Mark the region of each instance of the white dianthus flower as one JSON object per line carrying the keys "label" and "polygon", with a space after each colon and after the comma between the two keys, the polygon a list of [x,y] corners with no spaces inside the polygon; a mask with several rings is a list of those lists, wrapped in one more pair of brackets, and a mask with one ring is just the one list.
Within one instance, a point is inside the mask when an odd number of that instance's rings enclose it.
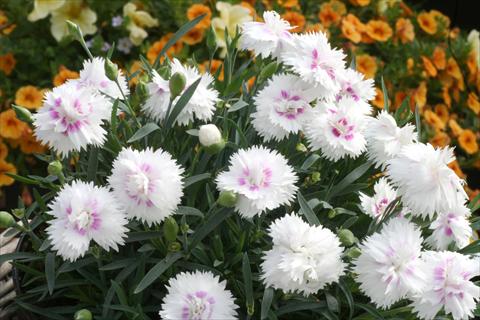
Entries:
{"label": "white dianthus flower", "polygon": [[339,74],[345,67],[345,54],[340,50],[332,49],[325,34],[320,32],[297,35],[293,35],[292,44],[286,46],[281,55],[282,61],[288,66],[292,67],[293,71],[300,75],[302,79],[323,89],[326,98],[333,99],[340,89],[339,78]]}
{"label": "white dianthus flower", "polygon": [[449,244],[454,243],[458,248],[462,248],[468,245],[473,232],[467,217],[470,216],[470,210],[464,205],[457,205],[457,206],[446,211],[438,213],[436,218],[430,225],[430,229],[434,231],[427,241],[433,248],[440,250],[444,250],[448,248]]}
{"label": "white dianthus flower", "polygon": [[146,85],[148,94],[148,97],[146,101],[142,106],[142,109],[146,114],[157,122],[164,119],[166,115],[168,108],[171,96],[169,86],[169,81],[162,78],[157,72],[158,71],[153,70],[152,73],[153,74],[152,81]]}
{"label": "white dianthus flower", "polygon": [[345,97],[351,98],[357,103],[358,107],[362,108],[365,114],[369,114],[373,111],[368,101],[372,100],[375,96],[374,79],[364,79],[364,75],[361,73],[349,68],[339,72],[338,80],[340,85],[340,90],[336,97],[337,101]]}
{"label": "white dianthus flower", "polygon": [[463,181],[446,165],[454,160],[453,149],[449,148],[435,149],[431,144],[415,143],[403,147],[399,154],[394,158],[387,162],[387,173],[394,186],[397,186],[397,192],[402,198],[402,203],[412,210],[412,214],[424,217],[428,216],[432,217],[435,212],[447,211],[459,203],[463,203],[468,198],[463,188]]}
{"label": "white dianthus flower", "polygon": [[305,295],[318,292],[328,284],[338,282],[339,278],[344,272],[345,266],[341,259],[343,249],[337,236],[331,231],[321,226],[311,226],[305,222],[297,214],[290,214],[274,221],[269,228],[269,234],[272,238],[273,245],[272,249],[266,252],[261,265],[263,281],[265,285],[288,292],[299,292]]}
{"label": "white dianthus flower", "polygon": [[455,252],[445,251],[439,252],[430,251],[423,253],[422,258],[425,260],[424,271],[427,277],[425,289],[419,294],[414,297],[412,305],[413,311],[417,313],[420,319],[432,320],[442,308],[446,314],[451,314],[454,320],[463,320],[475,317],[473,311],[477,307],[477,303],[480,299],[480,288],[473,283],[471,279],[480,275],[480,261],[479,257],[471,257]]}
{"label": "white dianthus flower", "polygon": [[83,256],[88,251],[91,239],[107,251],[111,248],[118,251],[118,245],[123,245],[126,231],[127,218],[117,200],[107,188],[94,186],[93,183],[87,183],[78,181],[74,181],[69,185],[65,185],[49,206],[50,210],[48,213],[55,218],[49,221],[49,225],[46,229],[54,249],[65,259],[73,262],[78,258]]}
{"label": "white dianthus flower", "polygon": [[374,190],[375,194],[371,197],[370,197],[365,194],[360,192],[360,196],[361,206],[364,213],[375,219],[383,216],[387,207],[396,199],[397,195],[396,190],[391,186],[386,178],[382,177],[376,182],[374,186]]}
{"label": "white dianthus flower", "polygon": [[122,150],[114,162],[111,176],[109,178],[109,182],[118,201],[125,207],[128,216],[132,218],[134,217],[146,222],[148,224],[159,223],[172,214],[180,203],[183,195],[183,190],[182,175],[184,171],[175,161],[170,154],[160,149],[154,151],[149,148],[142,151],[138,151],[128,148]]}
{"label": "white dianthus flower", "polygon": [[163,301],[159,314],[162,319],[169,320],[176,320],[180,319],[191,320],[210,319],[214,320],[219,319],[237,319],[237,314],[235,310],[238,308],[230,291],[226,289],[226,281],[220,282],[219,277],[210,272],[195,271],[194,273],[183,272],[170,279],[167,288],[168,292]]}
{"label": "white dianthus flower", "polygon": [[366,145],[366,141],[364,137],[366,118],[361,108],[357,108],[355,101],[350,98],[344,98],[337,102],[321,102],[315,108],[314,114],[305,126],[305,135],[309,141],[312,150],[321,150],[323,156],[332,161],[336,161],[347,156],[355,158],[365,151]]}
{"label": "white dianthus flower", "polygon": [[265,211],[275,209],[282,205],[289,204],[294,198],[297,188],[295,185],[298,179],[291,166],[288,165],[287,159],[277,152],[273,151],[261,146],[254,146],[246,150],[242,149],[230,157],[230,164],[228,170],[220,173],[216,180],[218,191],[231,191],[238,194],[238,200],[235,206],[237,212],[246,217],[252,217]]}
{"label": "white dianthus flower", "polygon": [[358,259],[354,261],[354,271],[357,275],[357,280],[360,284],[360,288],[378,307],[387,308],[396,302],[420,291],[424,284],[425,276],[423,270],[423,263],[420,258],[422,247],[422,239],[420,230],[415,227],[411,222],[403,218],[394,218],[387,223],[383,228],[380,233],[376,233],[368,237],[360,246],[362,252]]}
{"label": "white dianthus flower", "polygon": [[277,12],[273,11],[264,11],[263,16],[264,22],[246,22],[241,25],[241,36],[239,40],[239,47],[244,50],[254,50],[255,55],[259,55],[265,58],[271,55],[276,58],[279,57],[284,41],[290,41],[293,35],[288,31],[295,27],[290,26],[289,22],[281,18]]}
{"label": "white dianthus flower", "polygon": [[65,156],[72,151],[79,151],[85,148],[89,145],[99,146],[103,144],[106,138],[106,132],[102,127],[103,121],[109,120],[111,116],[111,107],[106,98],[87,87],[78,87],[72,83],[68,82],[47,93],[44,100],[43,105],[33,117],[36,137],[42,142],[52,148],[63,156]]}
{"label": "white dianthus flower", "polygon": [[374,163],[377,168],[386,169],[387,161],[393,159],[400,151],[402,147],[414,143],[417,139],[417,134],[413,125],[407,123],[403,128],[398,127],[394,118],[385,111],[381,111],[376,118],[370,118],[365,131],[365,136],[367,140],[367,156]]}
{"label": "white dianthus flower", "polygon": [[257,111],[252,114],[252,123],[256,131],[262,136],[265,141],[276,140],[282,140],[291,133],[296,133],[302,129],[306,121],[310,118],[312,110],[310,103],[316,99],[316,91],[312,86],[298,78],[297,76],[284,74],[285,75],[275,75],[261,91],[257,95],[254,100]]}

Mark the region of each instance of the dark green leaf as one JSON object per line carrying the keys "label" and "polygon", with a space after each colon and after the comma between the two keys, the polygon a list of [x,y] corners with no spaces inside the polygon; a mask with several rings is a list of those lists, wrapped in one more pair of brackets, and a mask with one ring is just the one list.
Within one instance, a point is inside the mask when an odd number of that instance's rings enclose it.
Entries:
{"label": "dark green leaf", "polygon": [[342,190],[346,188],[366,173],[371,166],[371,162],[366,162],[352,171],[336,185],[332,187],[329,194],[329,198],[332,198],[339,194]]}
{"label": "dark green leaf", "polygon": [[87,175],[87,180],[90,181],[95,181],[98,165],[98,157],[99,149],[94,147],[95,148],[91,148],[88,162]]}
{"label": "dark green leaf", "polygon": [[208,179],[212,176],[211,175],[210,173],[204,173],[202,174],[201,174],[189,177],[184,180],[184,188],[186,188],[200,181]]}
{"label": "dark green leaf", "polygon": [[300,211],[306,218],[310,225],[317,225],[321,224],[318,218],[303,196],[300,191],[297,194],[298,201],[300,205],[301,210]]}
{"label": "dark green leaf", "polygon": [[188,87],[178,100],[172,110],[167,116],[168,117],[165,123],[165,128],[169,129],[170,128],[171,128],[177,119],[179,115],[185,106],[190,100],[199,84],[202,78],[200,76],[195,82]]}
{"label": "dark green leaf", "polygon": [[234,112],[239,110],[249,105],[248,104],[248,103],[241,99],[240,99],[230,107],[227,112]]}
{"label": "dark green leaf", "polygon": [[273,288],[269,287],[265,288],[262,300],[261,307],[261,320],[265,319],[268,317],[268,313],[270,309],[272,301],[274,296],[274,292]]}
{"label": "dark green leaf", "polygon": [[149,286],[165,272],[174,262],[178,260],[182,257],[182,253],[177,252],[175,253],[170,253],[163,259],[159,262],[151,269],[149,271],[143,278],[135,289],[133,294],[137,294],[141,292]]}
{"label": "dark green leaf", "polygon": [[357,303],[355,303],[355,306],[365,311],[376,319],[381,320],[385,320],[381,314],[373,307],[369,305]]}
{"label": "dark green leaf", "polygon": [[149,123],[148,123],[136,131],[134,135],[127,141],[127,143],[131,143],[141,139],[153,132],[159,129],[159,126],[156,124],[152,122],[151,122]]}
{"label": "dark green leaf", "polygon": [[42,259],[42,257],[37,255],[33,253],[25,252],[12,252],[14,253],[1,254],[0,257],[0,265],[6,261],[24,259],[33,259],[35,260]]}
{"label": "dark green leaf", "polygon": [[51,252],[48,252],[45,258],[45,273],[47,284],[48,290],[50,294],[50,296],[53,292],[55,285],[55,280],[56,276],[55,271],[55,254]]}
{"label": "dark green leaf", "polygon": [[340,279],[339,283],[338,284],[341,290],[344,294],[346,298],[349,309],[349,314],[348,319],[351,320],[354,314],[354,300],[351,292],[347,285],[343,279]]}
{"label": "dark green leaf", "polygon": [[176,211],[176,214],[181,215],[188,215],[202,217],[203,219],[204,215],[200,210],[192,207],[183,206],[179,206]]}
{"label": "dark green leaf", "polygon": [[386,88],[383,76],[382,74],[381,80],[381,84],[384,100],[384,110],[387,112],[389,112],[389,104],[387,88]]}
{"label": "dark green leaf", "polygon": [[299,302],[295,301],[287,304],[288,305],[283,306],[280,308],[275,312],[276,316],[280,316],[286,314],[292,313],[297,311],[310,310],[324,308],[326,308],[326,303],[322,301],[323,302]]}
{"label": "dark green leaf", "polygon": [[195,231],[191,237],[191,240],[189,246],[190,251],[194,249],[205,237],[221,223],[230,215],[232,209],[224,208],[211,215],[203,225]]}
{"label": "dark green leaf", "polygon": [[467,246],[457,251],[463,254],[473,254],[480,253],[480,240],[475,240],[475,241],[471,243]]}
{"label": "dark green leaf", "polygon": [[301,170],[308,170],[317,160],[321,158],[319,154],[313,153],[304,161],[301,167]]}
{"label": "dark green leaf", "polygon": [[242,265],[242,272],[244,281],[246,300],[247,314],[251,317],[254,313],[254,301],[253,292],[252,277],[249,259],[247,253],[245,252],[243,256]]}

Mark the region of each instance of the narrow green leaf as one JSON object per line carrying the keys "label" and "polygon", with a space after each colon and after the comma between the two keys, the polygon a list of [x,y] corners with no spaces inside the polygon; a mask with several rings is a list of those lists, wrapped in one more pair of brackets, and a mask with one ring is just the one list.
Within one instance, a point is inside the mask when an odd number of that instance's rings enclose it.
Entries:
{"label": "narrow green leaf", "polygon": [[183,188],[186,188],[196,183],[210,178],[212,174],[208,173],[204,173],[202,174],[201,174],[189,177],[184,180],[184,184]]}
{"label": "narrow green leaf", "polygon": [[479,209],[480,207],[480,193],[472,199],[468,205],[468,207],[471,211],[473,213]]}
{"label": "narrow green leaf", "polygon": [[383,76],[382,74],[381,80],[381,84],[384,100],[384,110],[387,112],[389,112],[389,107],[388,94],[386,86],[384,80]]}
{"label": "narrow green leaf", "polygon": [[351,292],[347,285],[343,279],[340,279],[339,283],[338,284],[341,290],[345,296],[349,309],[349,313],[348,320],[352,319],[354,314],[354,300]]}
{"label": "narrow green leaf", "polygon": [[330,293],[325,291],[325,295],[328,309],[333,312],[335,313],[339,313],[339,305],[337,299],[331,294]]}
{"label": "narrow green leaf", "polygon": [[253,290],[252,277],[249,259],[247,253],[245,252],[243,256],[242,265],[242,272],[244,281],[246,300],[247,314],[251,317],[254,313],[254,303]]}
{"label": "narrow green leaf", "polygon": [[171,128],[177,119],[182,110],[185,106],[190,100],[199,84],[202,78],[200,76],[194,83],[189,86],[178,100],[174,107],[173,107],[171,112],[166,116],[168,117],[165,123],[165,128],[169,129],[170,128]]}
{"label": "narrow green leaf", "polygon": [[418,104],[416,104],[415,107],[415,123],[417,131],[419,142],[421,139],[421,124],[419,108]]}
{"label": "narrow green leaf", "polygon": [[48,290],[50,294],[50,296],[53,292],[55,285],[55,277],[56,279],[55,270],[55,254],[51,252],[49,252],[45,257],[45,273],[47,284]]}
{"label": "narrow green leaf", "polygon": [[232,210],[228,208],[224,208],[211,215],[203,225],[195,231],[191,237],[191,240],[189,246],[190,251],[194,249],[205,237],[221,223],[231,214]]}
{"label": "narrow green leaf", "polygon": [[304,161],[301,167],[301,170],[308,170],[317,160],[321,158],[319,154],[313,153]]}
{"label": "narrow green leaf", "polygon": [[148,123],[136,131],[134,135],[127,141],[127,143],[131,143],[141,139],[153,132],[159,129],[159,126],[156,124],[152,122],[151,122],[149,123]]}
{"label": "narrow green leaf", "polygon": [[123,289],[120,284],[113,280],[111,280],[111,285],[113,286],[118,298],[120,303],[124,306],[128,306],[128,300],[124,290]]}
{"label": "narrow green leaf", "polygon": [[36,180],[25,177],[10,173],[9,174],[8,172],[4,174],[10,177],[19,182],[31,185],[36,185],[40,184],[40,182]]}
{"label": "narrow green leaf", "polygon": [[297,194],[298,201],[300,205],[301,211],[300,209],[301,212],[306,218],[311,225],[319,225],[320,223],[319,219],[318,218],[306,200],[303,196],[300,191]]}
{"label": "narrow green leaf", "polygon": [[328,198],[332,198],[339,194],[340,192],[358,179],[366,173],[371,166],[372,165],[370,162],[366,162],[352,171],[336,185],[335,186],[331,188]]}
{"label": "narrow green leaf", "polygon": [[240,110],[245,107],[248,106],[248,103],[244,101],[244,100],[240,98],[237,102],[236,102],[229,108],[228,108],[227,112],[229,113],[234,112]]}
{"label": "narrow green leaf", "polygon": [[352,53],[352,59],[349,66],[350,69],[356,70],[356,57],[354,53]]}
{"label": "narrow green leaf", "polygon": [[195,208],[186,206],[179,206],[176,211],[176,214],[181,215],[188,215],[202,217],[203,219],[204,215],[200,210],[199,210]]}
{"label": "narrow green leaf", "polygon": [[471,243],[467,246],[459,250],[458,252],[464,254],[473,254],[480,253],[480,240],[475,240],[475,241]]}
{"label": "narrow green leaf", "polygon": [[0,257],[0,265],[5,262],[8,261],[13,260],[28,259],[32,259],[37,260],[43,258],[33,253],[25,252],[12,252],[14,253],[1,254]]}
{"label": "narrow green leaf", "polygon": [[346,229],[350,228],[359,218],[358,216],[353,216],[348,219],[342,224],[341,228]]}
{"label": "narrow green leaf", "polygon": [[131,232],[127,233],[127,239],[124,241],[128,243],[142,241],[160,237],[164,234],[163,233],[162,231],[141,231],[137,232]]}
{"label": "narrow green leaf", "polygon": [[95,147],[91,148],[88,162],[87,173],[87,180],[90,181],[95,181],[95,179],[98,167],[98,159],[99,149]]}
{"label": "narrow green leaf", "polygon": [[31,312],[39,315],[43,318],[55,320],[67,320],[69,319],[62,316],[52,312],[50,312],[46,309],[35,306],[22,301],[20,299],[16,299],[15,302],[17,304],[22,308]]}
{"label": "narrow green leaf", "polygon": [[355,306],[365,311],[376,319],[381,320],[385,320],[381,314],[373,307],[369,305],[357,303],[355,303]]}
{"label": "narrow green leaf", "polygon": [[274,291],[273,288],[269,287],[265,288],[262,300],[261,307],[261,320],[263,320],[267,318],[271,305],[274,295]]}
{"label": "narrow green leaf", "polygon": [[194,136],[198,137],[199,135],[199,130],[197,129],[188,129],[190,130],[186,130],[186,133],[192,136]]}
{"label": "narrow green leaf", "polygon": [[125,259],[117,260],[103,266],[98,269],[102,271],[107,271],[119,269],[123,268],[131,264],[138,259],[136,258],[127,258]]}
{"label": "narrow green leaf", "polygon": [[134,290],[134,294],[137,294],[141,292],[149,286],[165,272],[174,262],[178,260],[182,257],[182,253],[177,252],[175,253],[170,253],[163,259],[159,262],[151,269],[149,271],[143,278]]}
{"label": "narrow green leaf", "polygon": [[115,100],[112,106],[111,118],[110,125],[111,129],[113,134],[116,134],[117,130],[118,121],[117,119],[117,115],[118,109],[119,99],[115,99]]}
{"label": "narrow green leaf", "polygon": [[309,301],[304,302],[292,301],[286,305],[281,307],[275,312],[276,316],[279,316],[295,312],[297,311],[310,310],[325,308],[326,308],[326,303],[322,301],[316,302],[307,302]]}

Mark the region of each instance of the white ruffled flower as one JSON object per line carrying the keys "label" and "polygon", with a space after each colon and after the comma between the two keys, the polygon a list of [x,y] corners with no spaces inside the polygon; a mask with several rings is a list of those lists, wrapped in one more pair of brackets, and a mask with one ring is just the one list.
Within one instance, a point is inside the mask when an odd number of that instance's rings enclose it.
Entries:
{"label": "white ruffled flower", "polygon": [[397,188],[397,192],[402,198],[402,203],[412,210],[412,214],[424,217],[428,216],[431,218],[435,212],[443,212],[457,205],[458,203],[463,204],[467,198],[467,196],[463,188],[463,181],[446,165],[454,160],[453,149],[449,148],[435,149],[431,144],[415,143],[403,147],[399,154],[393,159],[387,162],[387,173],[392,182]]}
{"label": "white ruffled flower", "polygon": [[277,152],[273,151],[261,146],[254,146],[246,150],[242,149],[230,157],[230,165],[227,171],[220,173],[216,180],[218,191],[231,191],[238,194],[238,199],[235,208],[242,216],[250,218],[267,210],[272,210],[278,208],[279,206],[289,204],[294,198],[297,188],[295,185],[298,179],[291,166],[289,166],[286,158]]}
{"label": "white ruffled flower", "polygon": [[239,40],[239,45],[241,49],[254,51],[255,55],[259,55],[264,58],[271,56],[277,58],[280,56],[284,41],[290,41],[293,35],[288,31],[295,27],[290,26],[289,22],[281,18],[277,12],[273,11],[264,11],[263,16],[264,22],[246,22],[241,25],[241,36]]}
{"label": "white ruffled flower", "polygon": [[372,112],[372,106],[367,102],[374,98],[376,94],[374,86],[374,79],[365,79],[363,74],[354,70],[350,68],[339,71],[338,81],[340,85],[340,90],[337,95],[336,98],[337,101],[345,97],[352,98],[356,103],[358,107],[365,111],[363,112],[368,115]]}
{"label": "white ruffled flower", "polygon": [[256,95],[255,100],[256,111],[252,115],[252,123],[256,131],[262,136],[265,141],[276,140],[282,140],[291,133],[296,133],[302,129],[305,123],[311,116],[312,109],[309,103],[315,100],[316,96],[316,91],[312,86],[298,78],[297,76],[284,74],[285,75],[275,75],[261,91]]}
{"label": "white ruffled flower", "polygon": [[345,56],[341,50],[332,49],[325,35],[320,32],[298,35],[293,35],[293,41],[291,45],[287,45],[283,51],[281,56],[282,60],[287,66],[291,66],[294,72],[298,73],[302,79],[308,82],[319,86],[319,90],[323,89],[326,98],[331,99],[340,91],[339,74],[345,67]]}
{"label": "white ruffled flower", "polygon": [[183,195],[183,190],[182,175],[184,171],[175,161],[170,154],[160,149],[154,151],[150,148],[142,151],[138,151],[128,148],[122,150],[114,162],[112,172],[109,181],[114,193],[118,200],[125,208],[128,216],[137,218],[149,224],[159,223],[172,214],[180,203]]}
{"label": "white ruffled flower", "polygon": [[333,103],[320,102],[315,108],[315,112],[311,119],[305,126],[305,135],[309,141],[312,150],[321,150],[323,156],[332,161],[336,161],[347,156],[355,158],[364,152],[366,147],[366,141],[364,137],[366,118],[361,108],[358,108],[355,101],[350,98],[343,98],[339,102]]}
{"label": "white ruffled flower", "polygon": [[188,272],[183,272],[170,279],[167,288],[168,292],[163,301],[159,314],[161,318],[167,320],[190,319],[237,319],[237,314],[235,310],[238,308],[230,291],[226,289],[226,281],[220,282],[219,277],[210,272],[196,271],[192,273]]}
{"label": "white ruffled flower", "polygon": [[387,161],[393,159],[400,151],[402,147],[413,143],[417,141],[417,134],[413,125],[407,124],[401,128],[397,126],[395,119],[386,111],[381,111],[376,118],[369,118],[369,122],[365,131],[365,136],[367,140],[367,155],[370,161],[374,162],[375,167],[385,169],[387,164]]}
{"label": "white ruffled flower", "polygon": [[63,156],[65,156],[71,151],[79,151],[85,148],[89,145],[101,146],[104,142],[106,138],[106,132],[102,127],[103,121],[109,120],[111,116],[111,105],[106,98],[87,87],[79,87],[73,83],[69,82],[55,88],[46,94],[43,105],[34,116],[35,135],[42,142],[52,148]]}
{"label": "white ruffled flower", "polygon": [[394,218],[387,223],[383,228],[380,233],[376,233],[366,238],[360,246],[362,252],[358,259],[354,261],[354,272],[358,275],[357,280],[360,284],[360,288],[378,307],[387,308],[396,302],[420,291],[424,285],[425,275],[423,269],[423,263],[420,257],[422,248],[422,239],[420,230],[415,227],[411,222],[403,218]]}
{"label": "white ruffled flower", "polygon": [[222,136],[220,131],[216,125],[212,124],[208,124],[206,125],[202,125],[199,130],[199,134],[198,134],[201,145],[208,147],[222,142]]}
{"label": "white ruffled flower", "polygon": [[169,86],[169,81],[162,78],[157,72],[158,71],[153,70],[152,73],[153,74],[152,81],[146,85],[148,93],[148,98],[145,103],[142,107],[142,109],[146,114],[157,122],[165,118],[171,96]]}
{"label": "white ruffled flower", "polygon": [[64,187],[49,206],[50,209],[49,214],[55,218],[49,221],[49,225],[46,229],[54,249],[65,259],[73,262],[78,258],[83,256],[88,251],[91,239],[107,251],[111,248],[118,251],[118,245],[123,245],[126,231],[127,218],[117,200],[107,188],[94,186],[93,183],[88,183],[76,181]]}
{"label": "white ruffled flower", "polygon": [[442,252],[427,251],[421,256],[425,260],[424,271],[426,275],[426,286],[424,290],[413,299],[413,311],[417,313],[420,319],[432,320],[443,307],[445,314],[451,314],[454,320],[461,320],[474,318],[473,311],[477,307],[477,303],[480,298],[480,288],[473,283],[471,279],[480,275],[480,261],[479,257],[471,257],[455,252],[444,251]]}
{"label": "white ruffled flower", "polygon": [[458,205],[450,210],[439,213],[434,221],[430,225],[430,229],[434,231],[427,241],[433,248],[440,250],[445,250],[453,242],[458,248],[462,248],[468,245],[473,232],[467,217],[470,216],[470,210],[464,205]]}
{"label": "white ruffled flower", "polygon": [[297,214],[290,214],[274,221],[270,226],[269,233],[272,238],[273,244],[272,249],[266,252],[261,265],[263,281],[265,285],[288,292],[299,292],[305,295],[318,292],[328,284],[338,282],[339,278],[344,272],[345,266],[341,259],[343,249],[337,236],[331,231],[321,226],[311,226],[305,222]]}
{"label": "white ruffled flower", "polygon": [[361,206],[364,213],[375,219],[383,216],[387,207],[397,198],[397,194],[395,189],[391,186],[386,178],[382,177],[376,182],[374,186],[374,190],[375,194],[371,197],[370,197],[365,194],[360,192],[360,196]]}
{"label": "white ruffled flower", "polygon": [[[104,58],[100,57],[94,57],[93,60],[85,60],[83,64],[83,68],[80,72],[80,78],[77,80],[70,80],[81,86],[85,86],[90,87],[105,95],[114,99],[118,99],[123,100],[123,95],[116,83],[113,81],[108,79],[106,75],[104,66],[105,62]],[[129,96],[129,90],[127,81],[121,70],[119,68],[117,79],[125,96]]]}

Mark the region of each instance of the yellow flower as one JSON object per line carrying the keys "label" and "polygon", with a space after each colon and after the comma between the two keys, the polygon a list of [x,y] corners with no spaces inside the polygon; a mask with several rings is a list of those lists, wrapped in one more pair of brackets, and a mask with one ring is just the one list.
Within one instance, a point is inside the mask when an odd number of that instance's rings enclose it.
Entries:
{"label": "yellow flower", "polygon": [[480,103],[477,95],[473,92],[472,92],[468,94],[467,104],[468,106],[477,116],[480,112]]}
{"label": "yellow flower", "polygon": [[365,30],[365,26],[356,16],[352,14],[348,14],[342,21],[342,23],[341,27],[342,33],[346,38],[355,43],[359,43],[362,39],[362,34]]}
{"label": "yellow flower", "polygon": [[153,18],[148,12],[141,10],[137,10],[137,6],[133,3],[129,2],[124,5],[123,9],[123,13],[124,17],[128,18],[128,22],[126,27],[129,32],[129,38],[132,43],[137,46],[141,44],[142,42],[148,35],[145,28],[149,28],[154,27],[159,25],[158,20]]}
{"label": "yellow flower", "polygon": [[452,135],[455,137],[459,136],[462,133],[463,129],[458,123],[455,119],[451,118],[448,122],[449,127],[452,132]]}
{"label": "yellow flower", "polygon": [[4,72],[6,75],[10,75],[15,67],[16,63],[16,61],[12,53],[7,53],[7,54],[0,56],[0,70]]}
{"label": "yellow flower", "polygon": [[306,21],[305,17],[301,14],[297,12],[292,11],[288,11],[281,16],[284,20],[285,20],[289,22],[291,26],[292,26],[296,27],[290,30],[292,32],[298,33],[296,32],[301,32],[305,26],[306,22]]}
{"label": "yellow flower", "polygon": [[248,9],[240,5],[233,5],[229,3],[220,1],[215,5],[221,16],[213,18],[211,23],[216,35],[216,40],[218,47],[222,48],[221,54],[223,57],[226,53],[226,49],[225,28],[229,36],[233,38],[236,32],[237,26],[239,27],[242,23],[253,20]]}
{"label": "yellow flower", "polygon": [[433,54],[433,62],[435,66],[438,70],[441,70],[445,69],[446,65],[446,58],[445,51],[440,47],[438,46],[434,49]]}
{"label": "yellow flower", "polygon": [[16,139],[20,138],[25,130],[27,129],[27,125],[16,117],[15,111],[12,109],[10,109],[0,113],[0,136],[11,139]]}
{"label": "yellow flower", "polygon": [[414,41],[415,36],[414,27],[410,20],[411,19],[399,18],[396,22],[395,27],[397,36],[403,44]]}
{"label": "yellow flower", "polygon": [[51,13],[51,32],[54,38],[58,41],[60,41],[69,34],[68,28],[66,22],[66,20],[72,21],[79,26],[84,35],[94,34],[97,30],[95,23],[97,19],[96,13],[88,7],[86,3],[82,0],[69,0],[61,7]]}
{"label": "yellow flower", "polygon": [[477,143],[475,134],[472,130],[468,129],[466,129],[462,131],[463,132],[459,135],[458,140],[460,147],[468,154],[473,154],[477,152],[479,148]]}
{"label": "yellow flower", "polygon": [[414,95],[413,95],[415,103],[417,103],[419,108],[421,109],[425,106],[427,97],[427,83],[424,81],[422,81],[419,86],[414,92]]}
{"label": "yellow flower", "polygon": [[393,32],[391,28],[388,23],[385,22],[380,20],[371,20],[367,23],[366,28],[366,32],[368,36],[374,40],[382,42],[386,41],[392,36]]}
{"label": "yellow flower", "polygon": [[374,78],[377,70],[377,65],[375,57],[371,56],[367,54],[361,54],[363,55],[359,55],[356,57],[356,61],[357,71],[358,71],[364,74],[366,78],[370,78],[370,79]]}
{"label": "yellow flower", "polygon": [[0,160],[0,186],[8,186],[14,183],[14,179],[6,175],[6,173],[10,173],[15,174],[17,173],[17,170],[15,166],[3,160]]}
{"label": "yellow flower", "polygon": [[0,160],[2,160],[6,158],[8,154],[8,149],[7,145],[0,140]]}
{"label": "yellow flower", "polygon": [[63,6],[65,4],[65,0],[35,0],[34,3],[34,8],[32,12],[27,17],[29,21],[33,22],[44,18],[48,16],[49,14]]}
{"label": "yellow flower", "polygon": [[446,70],[448,74],[457,80],[459,80],[463,79],[463,77],[460,69],[456,61],[453,57],[450,57],[447,62]]}
{"label": "yellow flower", "polygon": [[431,13],[423,12],[417,16],[417,20],[422,30],[431,35],[435,34],[437,31],[437,23],[434,16]]}
{"label": "yellow flower", "polygon": [[28,85],[29,86],[24,86],[18,89],[15,96],[15,104],[30,109],[38,109],[42,104],[43,96],[43,92],[34,86]]}
{"label": "yellow flower", "polygon": [[350,0],[350,4],[351,3],[356,6],[368,6],[366,5],[370,4],[370,0]]}
{"label": "yellow flower", "polygon": [[75,79],[79,78],[79,73],[75,71],[70,70],[64,66],[62,65],[61,65],[58,72],[54,77],[52,82],[54,86],[59,86],[63,84],[68,80],[71,79]]}
{"label": "yellow flower", "polygon": [[193,4],[188,8],[187,12],[187,16],[188,20],[192,20],[199,16],[205,13],[205,17],[194,27],[204,29],[209,27],[211,22],[211,11],[209,7],[205,5],[201,4]]}

